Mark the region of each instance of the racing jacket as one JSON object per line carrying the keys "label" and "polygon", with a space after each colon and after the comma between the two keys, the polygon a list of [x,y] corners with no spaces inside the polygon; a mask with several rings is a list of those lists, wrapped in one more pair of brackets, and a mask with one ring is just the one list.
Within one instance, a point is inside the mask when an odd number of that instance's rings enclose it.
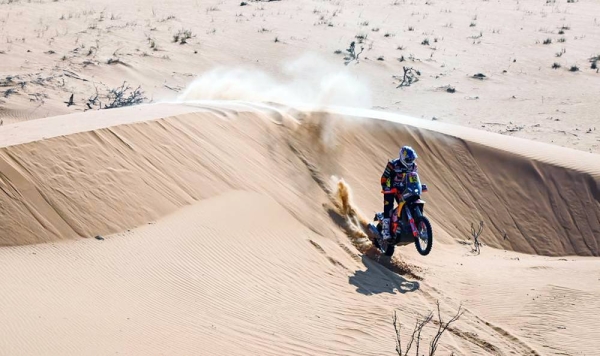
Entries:
{"label": "racing jacket", "polygon": [[401,162],[399,157],[388,162],[383,173],[381,177],[381,182],[382,190],[389,190],[395,188],[400,192],[404,191],[406,184],[406,174],[410,172],[418,172],[417,164],[415,161],[412,165],[412,167],[408,168]]}

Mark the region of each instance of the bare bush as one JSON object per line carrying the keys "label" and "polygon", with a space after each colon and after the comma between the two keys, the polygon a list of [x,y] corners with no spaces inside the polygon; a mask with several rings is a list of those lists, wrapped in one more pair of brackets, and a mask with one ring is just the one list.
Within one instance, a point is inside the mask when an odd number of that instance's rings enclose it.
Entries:
{"label": "bare bush", "polygon": [[114,88],[110,90],[107,95],[107,98],[109,102],[108,104],[104,106],[104,109],[108,109],[135,105],[143,103],[147,99],[144,95],[144,93],[141,89],[141,85],[132,91],[130,86],[125,82],[124,82],[121,87]]}
{"label": "bare bush", "polygon": [[194,37],[193,33],[189,30],[183,30],[183,29],[178,31],[174,36],[173,34],[173,42],[182,44],[186,44],[188,39]]}
{"label": "bare bush", "polygon": [[419,352],[421,338],[421,334],[424,327],[431,321],[433,317],[433,313],[431,312],[425,317],[422,319],[417,319],[415,325],[414,329],[404,354],[402,352],[401,336],[400,335],[401,324],[397,322],[397,314],[395,310],[394,314],[393,321],[396,334],[396,350],[399,356],[407,356],[413,345],[414,342],[415,346],[415,355],[418,356]]}
{"label": "bare bush", "polygon": [[473,248],[472,252],[479,254],[480,252],[481,243],[479,241],[479,237],[481,234],[483,230],[484,222],[480,220],[479,225],[477,229],[473,223],[471,225],[471,234],[473,241]]}
{"label": "bare bush", "polygon": [[3,98],[7,98],[11,95],[17,93],[16,89],[10,88],[6,90],[3,95],[5,97]]}
{"label": "bare bush", "polygon": [[[417,318],[411,337],[408,342],[406,348],[403,353],[400,330],[402,324],[397,321],[397,313],[395,310],[393,317],[393,322],[396,335],[396,351],[398,356],[408,356],[414,344],[415,347],[414,354],[416,356],[424,355],[418,352],[421,346],[421,335],[423,330],[433,319],[433,313],[431,310],[424,318]],[[438,326],[436,332],[429,344],[429,350],[427,354],[429,356],[434,356],[438,348],[441,338],[450,325],[458,320],[464,312],[464,311],[460,305],[455,315],[445,323],[442,319],[439,301],[436,302],[438,320],[432,323]]]}
{"label": "bare bush", "polygon": [[421,74],[420,71],[416,70],[411,67],[408,67],[404,66],[403,69],[404,70],[403,77],[395,76],[393,77],[396,79],[401,79],[401,80],[400,84],[396,87],[399,88],[405,86],[409,86],[419,80],[418,76],[422,75]]}
{"label": "bare bush", "polygon": [[346,49],[346,55],[344,58],[345,61],[345,65],[347,65],[353,61],[359,62],[359,55],[364,51],[364,47],[361,46],[360,52],[356,53],[356,45],[355,41],[352,41],[348,49]]}
{"label": "bare bush", "polygon": [[598,71],[598,63],[600,60],[600,55],[597,55],[590,58],[589,57],[589,61],[591,64],[591,69],[594,69]]}
{"label": "bare bush", "polygon": [[108,90],[107,94],[104,97],[107,103],[103,105],[97,89],[95,95],[88,98],[86,105],[89,109],[93,109],[96,105],[100,109],[108,109],[131,106],[140,104],[147,100],[140,85],[136,89],[132,89],[125,81],[121,86]]}

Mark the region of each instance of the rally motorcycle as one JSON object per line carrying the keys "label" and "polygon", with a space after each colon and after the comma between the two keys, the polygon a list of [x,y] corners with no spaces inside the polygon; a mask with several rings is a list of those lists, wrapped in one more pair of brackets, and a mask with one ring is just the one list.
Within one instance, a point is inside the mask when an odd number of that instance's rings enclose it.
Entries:
{"label": "rally motorcycle", "polygon": [[383,211],[375,214],[374,221],[377,221],[377,225],[369,224],[369,228],[375,237],[373,243],[385,256],[392,256],[397,245],[404,246],[414,242],[417,250],[423,256],[428,255],[432,249],[433,237],[431,225],[429,221],[423,214],[423,210],[425,201],[421,200],[421,194],[427,191],[427,186],[421,183],[417,172],[410,172],[406,174],[405,190],[399,193],[396,188],[388,191],[381,191],[385,194],[397,194],[401,195],[403,199],[393,211],[390,221],[390,235],[393,237],[389,240],[384,240],[382,234],[382,224],[384,217]]}

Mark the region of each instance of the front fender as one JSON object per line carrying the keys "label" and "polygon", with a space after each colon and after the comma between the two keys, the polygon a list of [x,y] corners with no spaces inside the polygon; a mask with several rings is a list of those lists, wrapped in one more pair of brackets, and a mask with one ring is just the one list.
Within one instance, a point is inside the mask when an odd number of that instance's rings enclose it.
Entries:
{"label": "front fender", "polygon": [[418,199],[412,203],[412,209],[414,213],[414,215],[419,216],[419,217],[423,215],[424,206],[425,202],[424,200]]}

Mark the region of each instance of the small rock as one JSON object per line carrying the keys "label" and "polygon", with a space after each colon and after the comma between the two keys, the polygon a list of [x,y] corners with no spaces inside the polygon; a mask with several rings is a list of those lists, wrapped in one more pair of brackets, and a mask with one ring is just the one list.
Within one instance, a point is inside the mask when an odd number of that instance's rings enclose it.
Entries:
{"label": "small rock", "polygon": [[94,237],[98,240],[104,240],[104,238],[102,236],[98,235]]}

